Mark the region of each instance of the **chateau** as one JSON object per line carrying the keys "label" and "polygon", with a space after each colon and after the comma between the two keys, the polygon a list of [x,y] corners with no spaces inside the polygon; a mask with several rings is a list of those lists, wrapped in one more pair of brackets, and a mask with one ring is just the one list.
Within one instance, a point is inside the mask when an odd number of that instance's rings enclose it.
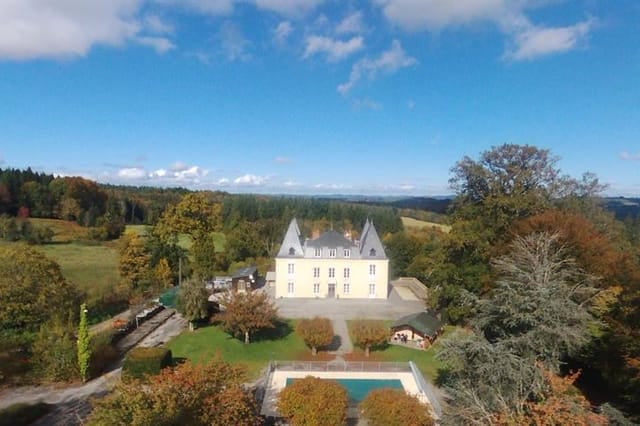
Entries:
{"label": "chateau", "polygon": [[297,222],[294,217],[289,226],[276,259],[275,298],[286,297],[314,298],[367,298],[386,299],[388,295],[388,259],[373,223],[368,218],[361,233],[360,240],[352,240],[332,229],[313,239],[303,239]]}

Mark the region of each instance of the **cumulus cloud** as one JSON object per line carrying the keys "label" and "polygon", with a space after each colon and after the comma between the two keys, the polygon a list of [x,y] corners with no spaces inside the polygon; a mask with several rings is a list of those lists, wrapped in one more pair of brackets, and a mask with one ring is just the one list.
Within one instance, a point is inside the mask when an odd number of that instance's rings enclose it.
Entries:
{"label": "cumulus cloud", "polygon": [[147,175],[144,169],[139,167],[130,167],[126,168],[123,168],[117,171],[117,177],[127,180],[140,180],[146,178]]}
{"label": "cumulus cloud", "polygon": [[619,154],[620,159],[627,161],[640,161],[640,152],[635,153],[631,153],[626,151],[624,151]]}
{"label": "cumulus cloud", "polygon": [[376,0],[377,4],[382,7],[383,13],[388,20],[406,30],[411,31],[427,30],[432,31],[440,31],[446,28],[457,27],[485,22],[493,24],[508,37],[510,48],[505,52],[504,57],[511,60],[529,60],[542,56],[569,51],[579,46],[593,28],[593,19],[571,25],[555,27],[545,27],[534,25],[526,14],[531,9],[552,5],[554,1],[526,0],[455,0]]}
{"label": "cumulus cloud", "polygon": [[292,24],[288,21],[281,21],[278,25],[273,31],[273,35],[275,43],[279,45],[283,45],[293,30]]}
{"label": "cumulus cloud", "polygon": [[170,24],[164,21],[163,21],[161,17],[155,14],[149,14],[144,17],[143,22],[145,29],[151,33],[158,34],[172,34],[174,31],[174,27]]}
{"label": "cumulus cloud", "polygon": [[512,60],[530,60],[535,58],[552,54],[565,52],[573,49],[580,44],[583,43],[593,26],[593,19],[570,26],[553,28],[547,28],[533,27],[516,34],[514,39],[515,47],[505,53],[505,58]]}
{"label": "cumulus cloud", "polygon": [[247,61],[251,59],[251,56],[248,51],[250,44],[249,40],[244,35],[241,29],[235,24],[229,21],[223,24],[219,33],[220,47],[227,60],[232,61]]}
{"label": "cumulus cloud", "polygon": [[240,186],[261,186],[268,182],[269,178],[265,176],[258,176],[251,174],[245,174],[245,175],[238,177],[234,179],[233,183]]}
{"label": "cumulus cloud", "polygon": [[319,36],[309,36],[306,40],[306,44],[304,57],[308,57],[317,54],[325,54],[328,61],[335,62],[344,59],[364,47],[363,37],[360,36],[354,37],[347,41],[335,40],[327,37]]}
{"label": "cumulus cloud", "polygon": [[62,58],[84,56],[95,45],[121,46],[135,36],[141,29],[141,22],[136,18],[143,0],[67,0],[63,2],[45,2],[38,0],[3,0],[0,10],[0,58],[16,60],[27,60],[42,57]]}
{"label": "cumulus cloud", "polygon": [[359,33],[363,31],[364,27],[362,20],[362,12],[358,11],[349,15],[342,20],[336,27],[336,32],[340,34]]}
{"label": "cumulus cloud", "polygon": [[279,13],[283,15],[295,17],[303,16],[325,1],[323,0],[254,0],[257,7]]}
{"label": "cumulus cloud", "polygon": [[233,0],[154,0],[158,3],[179,6],[192,11],[205,14],[214,15],[224,15],[232,12],[235,1]]}
{"label": "cumulus cloud", "polygon": [[416,59],[406,54],[398,40],[393,40],[392,45],[390,49],[381,53],[377,58],[373,59],[365,58],[355,63],[352,68],[348,81],[338,86],[337,91],[345,96],[362,78],[375,79],[379,73],[383,73],[390,74],[402,68],[413,66],[417,63]]}
{"label": "cumulus cloud", "polygon": [[194,165],[187,165],[181,162],[177,162],[169,168],[159,168],[148,173],[144,167],[137,166],[133,167],[123,167],[118,170],[114,179],[129,183],[160,184],[175,184],[186,185],[199,184],[209,173],[209,171],[198,166]]}
{"label": "cumulus cloud", "polygon": [[158,37],[142,36],[136,38],[136,42],[141,45],[147,46],[152,48],[159,54],[163,54],[170,50],[174,49],[175,45],[168,39],[163,37]]}

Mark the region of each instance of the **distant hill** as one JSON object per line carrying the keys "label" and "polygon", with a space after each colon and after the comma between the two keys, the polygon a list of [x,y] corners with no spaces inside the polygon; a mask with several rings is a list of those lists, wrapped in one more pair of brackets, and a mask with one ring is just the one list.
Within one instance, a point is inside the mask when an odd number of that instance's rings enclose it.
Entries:
{"label": "distant hill", "polygon": [[638,218],[640,215],[640,198],[612,197],[603,198],[603,204],[606,209],[614,213],[615,217],[620,220],[624,220],[626,218]]}

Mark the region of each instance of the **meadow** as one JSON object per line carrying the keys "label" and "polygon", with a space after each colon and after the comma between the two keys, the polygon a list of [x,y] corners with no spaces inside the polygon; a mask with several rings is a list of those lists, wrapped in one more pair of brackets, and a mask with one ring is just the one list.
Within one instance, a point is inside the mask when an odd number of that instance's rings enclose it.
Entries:
{"label": "meadow", "polygon": [[409,217],[404,216],[400,218],[405,229],[411,229],[411,228],[415,229],[434,228],[438,229],[443,232],[448,233],[450,232],[451,228],[450,226],[433,222],[424,221]]}

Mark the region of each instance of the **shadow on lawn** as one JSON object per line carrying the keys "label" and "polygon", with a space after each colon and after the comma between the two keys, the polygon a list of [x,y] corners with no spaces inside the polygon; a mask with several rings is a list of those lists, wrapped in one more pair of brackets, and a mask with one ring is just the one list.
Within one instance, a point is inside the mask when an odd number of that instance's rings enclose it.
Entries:
{"label": "shadow on lawn", "polygon": [[289,322],[282,320],[276,320],[274,328],[269,328],[258,331],[252,336],[252,341],[263,341],[267,340],[272,341],[283,339],[289,335],[293,332],[293,328]]}

